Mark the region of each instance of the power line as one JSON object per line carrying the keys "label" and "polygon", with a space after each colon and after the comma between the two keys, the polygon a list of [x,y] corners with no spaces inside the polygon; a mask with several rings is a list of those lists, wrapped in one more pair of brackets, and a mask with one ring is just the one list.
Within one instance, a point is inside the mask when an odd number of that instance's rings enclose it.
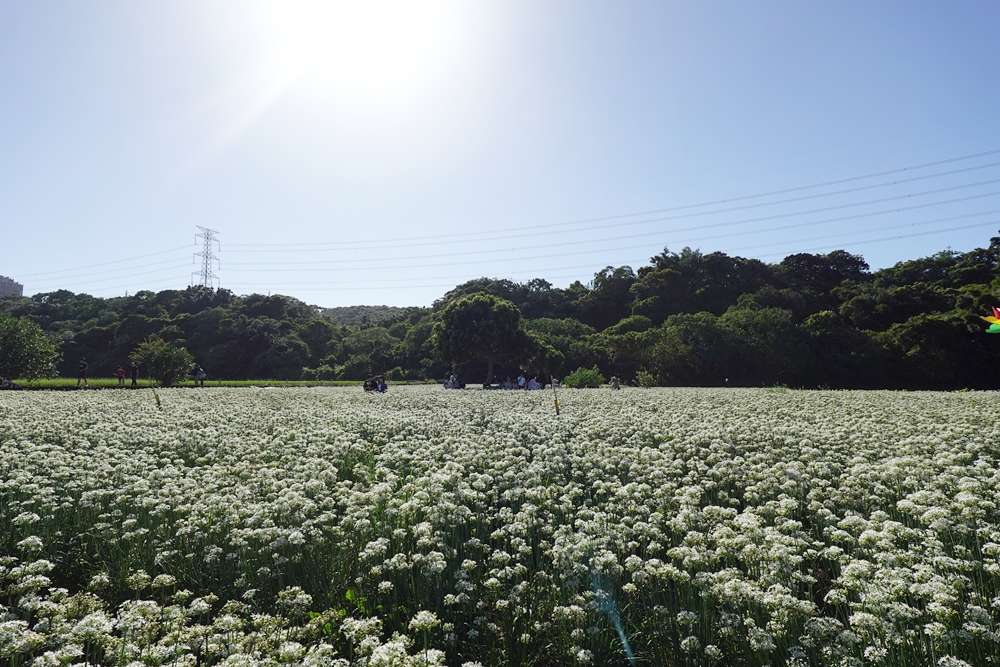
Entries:
{"label": "power line", "polygon": [[[1000,162],[979,165],[885,183],[872,184],[833,192],[821,193],[775,201],[757,203],[746,206],[734,207],[711,211],[703,211],[673,216],[666,216],[642,220],[623,220],[647,214],[688,210],[705,206],[742,201],[800,191],[908,171],[999,153],[1000,149],[992,150],[879,172],[768,192],[681,206],[638,213],[634,213],[518,228],[512,230],[562,227],[590,222],[608,221],[619,219],[623,222],[595,226],[586,229],[603,229],[646,224],[729,212],[842,194],[935,178],[998,166]],[[135,267],[124,267],[80,274],[69,274],[65,272],[119,264],[173,252],[184,248],[180,247],[81,267],[31,274],[27,277],[48,276],[52,279],[58,280],[86,275],[117,274],[110,278],[87,281],[81,284],[88,285],[120,280],[138,276],[159,273],[173,269],[173,259]],[[665,233],[674,234],[682,231],[729,227],[770,220],[809,215],[817,213],[934,194],[974,187],[1000,182],[1000,178],[983,181],[883,198],[800,211],[704,225],[698,225],[674,229]],[[677,242],[687,242],[714,239],[815,225],[936,206],[998,195],[1000,192],[992,192],[977,195],[886,210],[828,219],[725,234],[700,237]],[[504,252],[530,251],[540,249],[569,247],[618,240],[651,236],[660,236],[665,232],[656,231],[652,232],[607,238],[573,241],[498,250],[477,251],[462,253],[468,255],[487,255]],[[202,275],[204,279],[206,260],[208,265],[209,283],[213,283],[218,278],[212,271],[212,262],[217,260],[212,251],[211,241],[217,242],[214,236],[217,232],[199,226],[206,234],[199,234],[207,244],[207,252],[197,253],[194,256],[203,258]],[[443,238],[449,240],[437,243],[406,244],[405,247],[421,246],[433,246],[469,242],[453,240],[455,235],[411,237],[416,240]],[[270,262],[241,264],[237,266],[279,266],[289,264],[303,265],[330,264],[329,260],[311,262]],[[482,240],[492,241],[556,233],[560,232],[539,232],[534,234],[509,235]],[[424,254],[391,259],[395,260],[411,260],[430,259],[449,255],[428,255]],[[133,269],[170,264],[162,268],[149,271],[137,271]],[[495,261],[518,261],[524,259],[542,259],[541,257],[519,257]],[[957,219],[974,215],[984,215],[991,212],[937,219],[940,221]],[[352,263],[371,260],[353,259],[338,259],[338,263]],[[469,236],[487,234],[496,234],[496,232],[470,232],[458,236]],[[275,248],[301,244],[279,244],[270,246],[270,252],[275,252]],[[594,251],[566,253],[557,256],[588,254]],[[627,250],[649,246],[644,245],[613,249],[615,250]],[[383,245],[379,250],[404,246],[398,245]],[[375,241],[359,241],[353,243],[371,243]],[[133,271],[128,275],[116,275],[128,271]],[[279,250],[277,252],[295,252],[291,250]],[[927,221],[919,224],[928,224],[934,221]],[[257,244],[246,244],[245,248]],[[449,261],[450,266],[457,263]],[[416,266],[398,268],[417,268]],[[551,254],[543,258],[552,258]],[[303,269],[307,270],[324,270],[322,269]]]}
{"label": "power line", "polygon": [[[875,243],[929,235],[947,232],[986,226],[1000,223],[1000,221],[995,221],[991,223],[983,223],[975,225],[970,225],[941,230],[886,237],[856,242],[848,244],[843,243],[835,245],[841,246],[854,245],[862,245],[870,243]],[[830,245],[826,245],[809,249],[801,250],[798,252],[814,252],[833,247]],[[777,252],[761,256],[769,256],[788,255],[785,252]]]}
{"label": "power line", "polygon": [[[1000,214],[1000,208],[992,210],[920,221],[922,222],[909,222],[897,225],[890,225],[867,230],[869,234],[887,231],[891,229],[902,229],[986,215]],[[794,241],[778,241],[748,246],[743,246],[733,251],[736,252],[791,243],[806,243],[851,235],[854,232],[844,232]],[[397,279],[367,279],[361,280],[336,280],[323,283],[341,285],[379,283],[398,283]],[[952,227],[919,234],[938,234],[948,231],[954,231],[1000,224],[1000,219],[958,227]],[[314,282],[282,283],[269,283],[275,287],[287,287],[299,285],[314,285],[319,283]],[[417,280],[461,280],[461,277],[444,278],[440,276],[408,279],[407,283]],[[593,263],[570,267],[558,267],[558,271],[567,271],[571,269],[592,268]],[[230,285],[257,285],[262,283],[254,282],[235,282]],[[530,269],[511,272],[507,275],[533,273]],[[633,250],[644,246],[631,246],[624,248],[613,248],[610,250]],[[678,243],[684,243],[699,239],[688,239]],[[559,257],[562,255],[548,255],[548,257]],[[560,277],[550,274],[545,274],[549,277]]]}
{"label": "power line", "polygon": [[74,271],[105,266],[118,263],[154,256],[185,249],[190,246],[183,246],[179,247],[142,255],[85,266],[75,267],[52,271],[22,275],[19,277],[26,278],[30,278],[40,276],[56,274],[61,274],[70,271]]}
{"label": "power line", "polygon": [[[57,280],[77,278],[83,276],[103,275],[110,273],[119,273],[132,271],[138,268],[145,268],[151,266],[160,266],[164,264],[171,264],[177,267],[189,266],[187,259],[183,260],[171,259],[160,262],[148,263],[133,267],[125,267],[101,271],[62,275],[62,274],[52,277],[46,278],[46,280]],[[172,266],[170,267],[165,267],[164,270],[176,267]],[[184,262],[178,265],[178,261]]]}
{"label": "power line", "polygon": [[[674,207],[555,223],[525,226],[512,228],[506,231],[532,230],[542,228],[561,227],[662,213],[672,212],[784,194],[898,173],[1000,153],[1000,149],[993,150],[879,172],[779,190]],[[843,194],[878,187],[883,187],[997,166],[997,162],[967,168],[858,188],[770,202],[741,207],[699,213],[694,215],[704,215],[793,202],[805,199]],[[369,241],[325,242],[277,244],[238,244],[234,247],[296,247],[304,245],[315,246],[329,245],[334,246],[363,243],[380,243],[382,240],[374,239]],[[396,239],[400,241],[416,241],[439,238],[450,239],[459,236],[466,237],[470,236],[496,234],[486,230],[485,232],[466,232],[448,235],[409,237]],[[253,252],[234,250],[230,252]]]}
{"label": "power line", "polygon": [[[497,262],[515,262],[533,260],[550,260],[555,257],[566,257],[593,254],[597,250],[586,250],[555,254],[531,255],[512,257],[496,258],[491,261]],[[315,269],[262,269],[258,270],[268,273],[328,272],[356,271],[358,268],[342,267],[335,268]],[[636,245],[611,248],[602,248],[601,251],[610,252],[628,250],[649,249],[648,244]],[[393,266],[397,269],[427,268],[439,266],[438,264],[406,264]],[[480,264],[483,260],[474,260],[472,261],[450,261],[447,266],[464,266],[476,264]],[[952,231],[960,228],[948,228],[935,233]],[[994,223],[982,223],[974,226],[987,226]],[[798,244],[803,241],[793,241]]]}
{"label": "power line", "polygon": [[[996,225],[1000,224],[1000,220],[992,220],[987,222],[970,224],[962,226],[898,236],[894,237],[885,237],[896,239],[906,238],[958,231],[962,230]],[[842,234],[832,234],[824,236],[801,240],[791,241],[780,241],[740,247],[739,251],[744,251],[764,247],[779,245],[786,245],[790,243],[802,243],[828,239],[844,235]],[[889,229],[911,227],[919,225],[921,223],[913,223],[909,224],[899,225],[868,230],[868,234]],[[861,241],[852,243],[852,245],[858,245],[867,241]],[[840,245],[848,245],[841,243]]]}
{"label": "power line", "polygon": [[[984,195],[960,198],[881,211],[804,223],[750,230],[738,234],[748,234],[768,232],[859,218],[938,206],[980,198]],[[543,245],[534,245],[527,249],[536,248],[559,247],[565,245],[574,245],[632,238],[638,238],[661,235],[666,232],[658,231],[627,235],[617,235],[611,238],[602,238]],[[744,220],[677,228],[665,233],[672,233],[743,224]],[[468,241],[456,241],[431,244],[402,244],[381,246],[375,249],[380,251],[391,248],[447,245],[454,243],[464,243]],[[504,240],[515,238],[519,239],[534,236],[549,235],[562,232],[544,232],[537,234],[513,235],[484,240],[489,241]],[[672,218],[653,218],[648,220],[632,221],[626,224],[630,226],[662,221]],[[248,251],[258,253],[308,252],[304,250],[272,250],[270,251]],[[487,251],[467,251],[462,254],[486,254],[497,250]],[[719,237],[711,236],[692,239],[690,241],[707,240]],[[373,248],[347,248],[339,251],[354,250],[373,250]],[[756,222],[765,221],[772,218],[767,217],[750,220]],[[603,226],[578,231],[607,228]],[[992,196],[999,193],[988,193],[983,196]],[[347,261],[368,261],[366,260],[343,260]],[[250,265],[237,263],[236,266]],[[286,262],[298,264],[302,262]]]}
{"label": "power line", "polygon": [[[727,227],[813,214],[922,196],[1000,182],[1000,178],[990,181],[872,200],[789,213],[772,215],[733,221],[677,229],[663,234],[685,231]],[[916,206],[857,214],[818,222],[832,222],[869,217],[918,208],[923,208],[962,201],[966,201],[998,195],[1000,191],[986,193],[940,202],[933,202]],[[371,262],[372,258],[342,258],[334,260],[293,261],[271,262],[235,263],[232,266],[261,266],[306,265],[345,264]],[[548,245],[465,252],[464,255],[531,250],[543,247],[554,248],[581,244],[577,240]],[[450,253],[445,255],[439,254],[426,254],[391,258],[395,260],[428,259],[451,257]],[[604,242],[621,238],[617,237],[598,239],[583,242]]]}
{"label": "power line", "polygon": [[[588,185],[529,193],[520,197],[587,189],[608,185],[615,185],[645,180],[697,173],[719,169],[730,168],[771,161],[783,158],[824,152],[873,143],[945,129],[987,122],[993,119],[986,119],[956,125],[870,140],[798,153],[779,155],[773,157],[670,173],[593,185]],[[851,162],[860,159],[893,155],[928,148],[932,148],[996,136],[999,132],[993,132],[901,149],[787,168],[697,182],[672,185],[669,189],[713,184],[742,179],[752,176],[773,175],[806,168]],[[330,220],[334,215],[316,216],[276,219],[265,221],[274,224],[295,221],[322,220]],[[602,195],[583,199],[573,199],[568,201],[584,201],[613,195]],[[648,189],[616,194],[614,196],[652,191]],[[510,207],[500,210],[510,210],[533,206],[529,204],[524,206]],[[480,202],[494,201],[502,198],[494,197]],[[413,219],[420,220],[431,216],[425,215]],[[664,190],[663,186],[651,190]],[[413,207],[396,210],[413,210]],[[417,208],[440,208],[440,207],[415,207]],[[468,202],[473,205],[478,202]]]}
{"label": "power line", "polygon": [[112,291],[117,296],[126,289],[134,292],[147,291],[152,291],[152,288],[162,285],[167,286],[159,289],[177,289],[181,292],[189,286],[185,277],[182,276],[178,278],[172,278],[154,281],[145,281],[136,290],[132,284],[126,285],[116,285],[105,287],[99,287],[92,290],[85,287],[81,288],[71,285],[57,287],[33,289],[34,294],[46,294],[62,289],[73,290],[74,288],[84,290],[75,292],[78,294],[89,293],[90,291],[107,293]]}
{"label": "power line", "polygon": [[[932,202],[910,206],[820,220],[749,231],[679,240],[670,240],[670,243],[684,243],[703,240],[712,240],[731,236],[782,230],[799,227],[812,226],[829,223],[901,212],[998,195],[998,191],[938,202]],[[659,235],[659,231],[648,234],[641,234],[624,237],[619,236],[614,239],[597,239],[586,241],[567,242],[545,246],[533,246],[529,248],[519,248],[502,250],[480,251],[465,254],[493,254],[497,252],[511,252],[519,250],[530,250],[559,247],[601,242],[654,235]],[[56,289],[62,288],[86,286],[140,276],[153,274],[177,268],[182,265],[174,265],[147,271],[134,272],[126,276],[118,275],[109,278],[92,280],[62,286]],[[990,211],[939,218],[910,225],[927,224],[990,214],[996,211]],[[262,269],[267,272],[312,271],[320,271],[327,272],[341,270],[356,270],[352,268],[338,269]],[[683,228],[674,232],[742,224],[749,221],[734,221],[729,223],[717,223],[713,225]],[[648,248],[647,244],[636,246],[630,246],[611,249],[614,250],[628,250]],[[530,258],[515,257],[494,260],[497,261],[517,261]],[[575,253],[564,253],[558,256],[589,254],[595,251],[584,251]],[[405,258],[393,258],[396,259],[423,259],[435,257],[424,255]],[[396,268],[422,268],[429,265],[404,265]],[[357,260],[337,260],[343,262],[371,261],[371,259]],[[278,263],[268,263],[262,265],[284,265],[290,262],[280,262]],[[245,266],[260,267],[262,263],[253,263]],[[116,274],[129,268],[110,270]],[[291,264],[301,265],[303,262],[291,262]],[[50,291],[45,289],[35,293]],[[462,264],[470,264],[475,262],[465,262]],[[448,264],[455,265],[455,261]],[[784,215],[775,217],[788,217]]]}
{"label": "power line", "polygon": [[[1000,149],[997,149],[930,162],[907,166],[901,168],[808,185],[733,198],[724,199],[672,208],[635,213],[625,214],[543,225],[536,225],[510,229],[514,231],[521,229],[536,229],[555,226],[565,226],[633,217],[660,212],[674,211],[721,203],[739,201],[820,187],[870,178],[893,173],[899,173],[988,155],[998,153]],[[113,265],[182,250],[185,246],[181,247],[95,264],[37,273],[28,274],[22,277],[29,278],[44,276],[52,278],[74,278],[78,276],[72,272],[87,269]],[[448,239],[440,243],[415,243],[388,245],[380,245],[379,250],[398,247],[428,246],[461,243],[468,242],[454,237],[458,236],[469,237],[467,236],[496,234],[496,232],[469,232],[460,234],[403,238],[399,240],[426,240],[440,238]],[[603,225],[581,229],[579,231],[634,225],[677,219],[677,217],[661,217],[647,220],[625,222],[615,225]],[[560,232],[550,231],[531,234],[496,236],[485,240],[490,241],[548,235]],[[233,251],[236,252],[272,252],[276,247],[298,246],[304,244],[242,244],[241,247],[248,247],[263,245],[270,247],[272,251]],[[315,246],[326,245],[377,243],[375,240],[367,241],[362,240],[353,242],[316,243],[308,251],[315,250]],[[119,269],[97,272],[91,275],[131,270],[132,266]],[[771,202],[763,205],[772,205],[782,202]],[[956,172],[947,172],[936,176],[951,174]],[[690,227],[673,231],[684,231]],[[972,169],[981,168],[986,166],[972,167]],[[826,196],[832,193],[817,196]],[[197,256],[204,255],[200,252]],[[354,248],[362,250],[365,248]],[[708,214],[714,212],[704,212]]]}
{"label": "power line", "polygon": [[[117,281],[133,277],[161,273],[189,265],[185,263],[170,267],[166,267],[145,271],[136,272],[126,275],[118,276],[114,276],[107,278],[100,278],[71,284],[70,286],[90,285],[112,281]],[[59,287],[58,289],[62,289],[65,287]]]}
{"label": "power line", "polygon": [[[657,231],[641,234],[630,235],[625,237],[619,236],[612,239],[593,239],[589,240],[568,242],[523,248],[510,248],[502,250],[501,252],[510,252],[523,249],[528,250],[539,248],[547,248],[568,246],[602,242],[610,240],[616,240],[624,238],[637,238],[660,235],[662,232]],[[828,208],[825,209],[815,209],[811,211],[806,211],[793,214],[783,214],[776,216],[772,216],[760,217],[748,220],[725,222],[727,223],[717,223],[712,225],[681,228],[672,230],[673,234],[679,231],[687,231],[695,229],[705,229],[732,225],[745,224],[749,222],[755,222],[784,217],[791,215],[803,215],[832,209]],[[214,235],[207,239],[208,245],[208,256],[204,252],[195,254],[195,257],[203,257],[202,274],[202,279],[199,284],[205,284],[204,275],[206,268],[206,260],[209,266],[208,273],[209,282],[214,285],[214,281],[218,279],[211,271],[211,261],[218,261],[212,253],[211,246],[212,241],[219,242],[214,238],[215,230],[208,230],[209,234]],[[642,224],[648,224],[652,222],[659,222],[693,216],[670,216],[637,221],[630,221],[614,225],[604,225],[586,229],[601,229],[612,227],[632,226]],[[183,249],[184,247],[180,247],[125,259],[113,261],[95,265],[89,265],[92,267],[97,267],[159,255]],[[924,166],[935,164],[940,164],[946,162],[952,162],[970,157],[975,157],[1000,152],[1000,149],[993,151],[989,151],[969,156],[964,156],[947,160],[938,161],[935,163],[928,163],[911,167],[906,167],[896,171],[901,171],[910,170]],[[52,279],[70,278],[75,278],[82,274],[74,274],[66,273],[66,271],[72,271],[75,269],[67,269],[62,271],[54,271],[37,274],[30,274],[30,276],[49,275]],[[771,231],[812,224],[818,224],[855,218],[860,216],[851,216],[848,218],[837,218],[827,221],[820,221],[816,223],[803,223],[782,227],[778,227],[761,230],[755,230],[747,233],[757,233],[765,231]],[[438,245],[466,242],[467,241],[448,241],[443,243],[401,244],[383,246],[377,249],[382,250],[390,248],[403,247]],[[968,200],[968,198],[949,200],[913,207],[907,207],[887,212],[895,212],[917,208],[940,205],[960,201]],[[503,240],[511,238],[523,238],[529,236],[535,236],[551,234],[556,232],[543,232],[538,234],[516,235],[509,235],[485,240]],[[975,167],[942,174],[922,176],[917,179],[908,179],[911,180],[919,180],[932,177],[966,171],[987,166],[994,166],[1000,163],[992,163],[992,164]],[[132,270],[139,267],[123,267],[119,269],[113,269],[105,271],[89,273],[84,275],[97,275],[105,273],[117,273]],[[948,189],[914,193],[906,195],[897,198],[902,198],[916,196],[923,196],[930,193],[938,193]],[[297,264],[308,263],[306,264],[329,263],[328,261],[312,262],[285,262],[256,264],[259,265],[269,265],[293,263]],[[479,255],[497,252],[497,250],[490,250],[486,251],[476,251],[466,252],[462,254],[475,254]],[[974,187],[981,184],[994,182],[996,181],[984,181],[986,182],[970,184],[949,189],[957,189],[965,187]],[[432,258],[441,255],[423,255],[403,258],[404,259]],[[334,261],[341,262],[354,263],[367,260],[342,259]],[[696,239],[692,239],[689,241],[705,240],[709,240],[717,237],[704,237]],[[856,206],[864,205],[872,202],[861,202],[845,206]],[[880,187],[888,184],[879,184],[874,186],[868,186],[860,189],[868,189],[872,187]],[[863,176],[850,179],[841,179],[841,182],[849,180],[856,180],[868,176]],[[165,264],[177,261],[175,260],[167,260],[156,264]],[[784,191],[791,191],[803,188],[792,188]],[[698,205],[690,205],[687,207],[676,207],[679,208],[689,208]],[[241,251],[244,252],[268,252],[266,251]],[[708,214],[713,212],[704,212],[696,215]],[[236,264],[236,266],[244,266],[248,264]],[[91,267],[78,267],[78,270]],[[755,206],[768,205],[770,204],[760,204]],[[364,248],[355,248],[353,249],[364,250]],[[826,196],[825,194],[811,196]],[[843,208],[844,206],[840,206],[832,208]],[[883,214],[879,212],[871,215]],[[130,275],[144,275],[134,273]],[[828,194],[841,194],[839,193],[825,193]],[[805,188],[814,186],[802,186]],[[278,252],[290,252],[287,250]],[[92,281],[84,284],[92,284]],[[773,202],[776,203],[786,203],[784,202]],[[874,200],[877,201],[886,201],[884,200]],[[688,241],[678,241],[681,242],[690,242]],[[205,229],[200,226],[199,229]]]}
{"label": "power line", "polygon": [[[236,283],[240,285],[248,285],[265,284],[272,288],[277,286],[298,291],[365,291],[387,289],[415,289],[452,288],[458,285],[448,283],[444,283],[432,285],[416,285],[412,284],[396,285],[389,287],[330,287],[331,283],[304,283],[277,285],[270,283]],[[1000,220],[940,230],[935,230],[924,232],[842,243],[835,245],[839,247],[855,246],[937,234],[948,232],[1000,224]],[[811,252],[826,249],[833,246],[828,245],[799,251],[800,252]],[[787,255],[787,252],[775,252],[764,256],[770,256]],[[301,285],[321,285],[327,285],[323,287],[305,287]],[[804,242],[823,239],[828,237],[821,237],[816,239],[808,239]],[[726,252],[739,252],[741,249],[731,249]],[[552,275],[548,277],[558,277]]]}
{"label": "power line", "polygon": [[[232,283],[236,285],[245,286],[261,284],[273,288],[277,286],[302,291],[345,291],[387,289],[409,289],[454,287],[454,284],[416,285],[409,281],[407,285],[394,285],[386,287],[336,287],[332,285],[346,284],[345,281],[324,282],[317,283],[285,283],[276,285],[272,283]],[[937,234],[996,225],[1000,225],[1000,219],[986,222],[916,233],[883,237],[878,239],[854,240],[833,244],[844,248],[854,246]],[[794,243],[799,244],[842,236],[842,234],[817,237],[792,241],[783,241],[726,249],[727,253],[741,252],[752,248]],[[876,232],[892,229],[917,226],[951,219],[950,218],[877,228],[869,231]],[[593,264],[554,268],[557,272],[573,269],[593,268]],[[500,260],[498,261],[514,261],[528,259],[552,259],[552,255],[539,256]],[[799,249],[798,252],[813,252],[833,247],[829,244],[808,249]],[[611,252],[643,248],[647,246],[631,246],[627,247],[606,249]],[[787,255],[789,251],[783,251],[760,255],[760,257]],[[432,267],[437,265],[409,265],[396,268],[417,268]],[[512,271],[509,275],[535,273],[531,270]],[[478,264],[478,262],[455,262],[451,266]],[[977,215],[998,212],[989,211],[965,216],[954,216],[955,219]],[[566,253],[554,257],[562,257],[588,253]],[[161,284],[165,282],[179,283],[171,278],[153,284]],[[352,282],[371,283],[372,279]],[[556,274],[547,274],[548,277],[562,277]],[[323,285],[324,287],[307,287],[310,285]],[[631,262],[622,262],[618,265],[631,264]]]}

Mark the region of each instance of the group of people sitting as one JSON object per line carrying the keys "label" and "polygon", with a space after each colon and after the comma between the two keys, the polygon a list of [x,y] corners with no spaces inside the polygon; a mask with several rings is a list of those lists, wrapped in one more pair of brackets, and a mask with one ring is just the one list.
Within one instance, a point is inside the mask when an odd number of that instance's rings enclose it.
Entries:
{"label": "group of people sitting", "polygon": [[[494,385],[484,385],[482,389],[545,389],[545,382],[538,382],[538,376],[534,375],[527,379],[522,372],[517,376],[517,380],[511,380],[509,377],[505,380]],[[498,378],[492,378],[495,380]]]}
{"label": "group of people sitting", "polygon": [[450,377],[446,378],[443,384],[444,389],[465,389],[465,384],[459,381],[459,380],[453,373]]}
{"label": "group of people sitting", "polygon": [[10,380],[7,379],[0,375],[0,390],[11,389],[18,389],[21,387]]}
{"label": "group of people sitting", "polygon": [[508,376],[502,383],[498,378],[494,377],[494,383],[484,383],[483,389],[489,389],[512,390],[516,389],[531,390],[539,390],[544,389],[545,384],[537,379],[534,375],[527,377],[523,374],[519,374],[515,381]]}
{"label": "group of people sitting", "polygon": [[383,376],[374,377],[373,375],[369,374],[364,382],[363,386],[364,392],[376,391],[374,392],[385,393],[387,390],[387,385]]}

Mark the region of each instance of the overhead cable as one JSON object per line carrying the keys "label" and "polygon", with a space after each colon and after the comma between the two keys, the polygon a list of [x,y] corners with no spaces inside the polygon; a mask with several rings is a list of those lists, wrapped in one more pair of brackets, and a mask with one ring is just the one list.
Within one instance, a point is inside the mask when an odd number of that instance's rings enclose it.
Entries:
{"label": "overhead cable", "polygon": [[[541,228],[561,227],[685,210],[788,193],[908,171],[999,153],[1000,149],[988,151],[931,162],[820,183],[738,197],[652,210],[555,223],[551,223],[510,228],[505,231],[533,230]],[[995,162],[967,168],[863,187],[771,202],[766,202],[749,206],[698,213],[697,215],[705,215],[787,203],[814,198],[848,193],[878,187],[885,187],[913,181],[939,177],[996,166],[1000,163]],[[381,243],[380,238],[367,241],[344,241],[305,243],[273,244],[230,244],[229,247],[266,247],[270,248],[308,245],[313,247],[327,245],[335,246],[353,243]],[[497,232],[484,231],[432,236],[407,237],[396,240],[403,241],[416,241],[439,238],[450,239],[459,236],[470,236],[492,234]],[[248,251],[230,250],[229,252],[250,252]]]}

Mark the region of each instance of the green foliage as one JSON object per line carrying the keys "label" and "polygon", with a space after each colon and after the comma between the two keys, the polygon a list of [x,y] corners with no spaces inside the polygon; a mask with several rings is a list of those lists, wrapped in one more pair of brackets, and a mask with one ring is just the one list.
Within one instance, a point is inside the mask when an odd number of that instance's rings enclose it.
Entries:
{"label": "green foliage", "polygon": [[622,319],[619,323],[605,329],[605,333],[611,335],[622,335],[633,332],[637,333],[649,330],[652,326],[652,321],[647,317],[640,315],[632,315]]}
{"label": "green foliage", "polygon": [[515,305],[510,302],[486,293],[477,293],[452,300],[442,312],[434,333],[437,348],[442,358],[457,364],[475,361],[487,361],[487,380],[491,380],[494,362],[518,363],[530,359],[534,352],[535,342],[521,327],[521,314]]}
{"label": "green foliage", "polygon": [[564,386],[571,388],[595,388],[599,387],[606,382],[606,378],[602,374],[599,367],[595,366],[591,369],[579,368],[575,371],[564,378],[563,382]]}
{"label": "green foliage", "polygon": [[544,345],[557,351],[563,362],[557,367],[552,368],[552,372],[561,372],[562,368],[590,367],[596,364],[605,364],[608,360],[600,347],[595,344],[595,329],[577,320],[569,318],[560,319],[546,318],[523,321],[524,328]]}
{"label": "green foliage", "polygon": [[580,313],[579,319],[599,330],[612,326],[630,313],[630,290],[636,280],[636,274],[630,266],[615,267],[609,266],[595,274],[592,284],[592,289],[579,300]]}
{"label": "green foliage", "polygon": [[337,307],[321,309],[322,316],[334,324],[349,327],[366,328],[374,326],[387,326],[404,320],[423,309],[417,308],[384,306],[358,306]]}
{"label": "green foliage", "polygon": [[651,388],[658,385],[656,377],[651,373],[645,370],[639,370],[636,375],[636,381],[639,386],[643,388]]}
{"label": "green foliage", "polygon": [[0,312],[0,376],[9,379],[20,379],[29,380],[53,376],[55,372],[55,361],[57,357],[55,346],[38,325],[25,317],[16,317]]}
{"label": "green foliage", "polygon": [[145,374],[158,382],[163,386],[170,386],[185,378],[191,371],[193,364],[193,358],[186,349],[172,345],[156,336],[150,336],[144,341],[131,353],[130,358],[138,364]]}
{"label": "green foliage", "polygon": [[[988,246],[963,253],[948,251],[871,272],[863,258],[843,251],[790,255],[777,264],[684,248],[679,252],[664,250],[634,272],[629,266],[603,268],[587,286],[579,281],[560,289],[541,279],[522,282],[480,277],[457,286],[428,308],[360,306],[324,310],[285,295],[245,295],[199,287],[102,299],[61,290],[32,297],[0,297],[0,311],[36,322],[59,350],[58,372],[73,377],[80,356],[88,358],[92,378],[109,377],[139,343],[153,336],[189,352],[213,378],[232,380],[319,378],[362,380],[369,372],[407,379],[439,378],[451,371],[479,375],[478,364],[498,364],[502,376],[519,370],[547,375],[596,366],[607,376],[633,377],[642,369],[664,385],[720,386],[728,377],[733,385],[850,388],[1000,388],[1000,377],[982,370],[1000,366],[1000,337],[985,336],[979,316],[1000,303],[1000,237],[993,237]],[[469,303],[479,304],[489,316],[474,315]]]}

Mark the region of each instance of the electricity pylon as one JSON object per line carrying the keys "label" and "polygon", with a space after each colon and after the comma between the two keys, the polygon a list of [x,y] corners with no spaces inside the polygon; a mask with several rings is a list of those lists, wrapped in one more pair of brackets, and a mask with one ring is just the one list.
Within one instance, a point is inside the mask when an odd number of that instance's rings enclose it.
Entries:
{"label": "electricity pylon", "polygon": [[203,240],[203,251],[199,253],[194,253],[193,259],[200,257],[202,261],[201,272],[192,272],[192,277],[199,275],[197,284],[207,287],[216,287],[220,282],[219,278],[213,271],[213,261],[221,269],[221,264],[213,252],[213,242],[221,252],[221,245],[216,237],[219,232],[200,226],[196,227],[202,231],[196,237],[196,241],[200,236]]}

